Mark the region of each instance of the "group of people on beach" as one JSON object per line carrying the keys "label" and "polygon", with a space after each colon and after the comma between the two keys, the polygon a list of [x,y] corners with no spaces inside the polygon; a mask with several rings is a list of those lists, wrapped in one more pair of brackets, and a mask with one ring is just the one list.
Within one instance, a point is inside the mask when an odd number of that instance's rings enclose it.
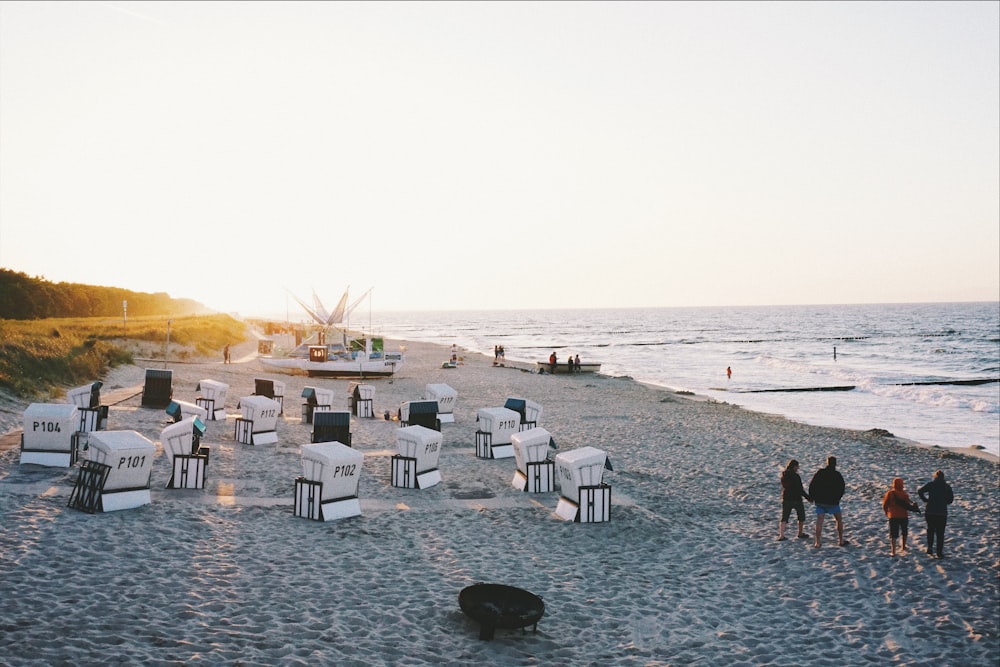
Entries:
{"label": "group of people on beach", "polygon": [[[570,354],[567,358],[567,372],[571,374],[575,372],[580,372],[580,364],[581,364],[579,355],[574,356]],[[558,360],[555,352],[553,351],[549,358],[550,373],[554,374],[556,372],[556,368],[558,364]]]}
{"label": "group of people on beach", "polygon": [[494,364],[505,360],[505,348],[501,345],[495,345],[494,350],[495,356],[495,360]]}
{"label": "group of people on beach", "polygon": [[[807,492],[798,473],[800,462],[791,458],[781,475],[782,505],[778,541],[786,540],[785,534],[792,511],[795,511],[798,522],[798,538],[806,540],[809,536],[804,532],[805,514],[803,499],[814,504],[816,517],[814,547],[819,548],[822,542],[822,532],[826,516],[832,515],[836,523],[839,545],[845,545],[843,516],[840,503],[845,491],[845,483],[842,474],[836,469],[837,457],[829,456],[824,467],[815,472]],[[926,522],[926,553],[943,559],[944,532],[947,521],[947,506],[954,501],[953,489],[946,483],[943,471],[937,469],[931,481],[918,489],[917,494],[925,504],[923,512]],[[891,557],[897,554],[897,540],[901,540],[900,551],[907,551],[909,512],[922,513],[919,507],[906,492],[903,478],[897,477],[883,498],[882,509],[888,519]]]}

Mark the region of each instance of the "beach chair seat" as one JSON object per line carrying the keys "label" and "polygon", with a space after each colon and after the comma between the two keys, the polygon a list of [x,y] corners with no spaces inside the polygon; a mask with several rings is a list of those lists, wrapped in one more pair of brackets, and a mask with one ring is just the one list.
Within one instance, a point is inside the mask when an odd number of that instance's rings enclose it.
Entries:
{"label": "beach chair seat", "polygon": [[542,413],[542,406],[534,401],[527,399],[515,397],[508,397],[505,402],[504,407],[518,413],[521,419],[519,429],[522,431],[537,427]]}
{"label": "beach chair seat", "polygon": [[339,442],[349,447],[351,446],[350,420],[350,413],[346,411],[327,411],[313,413],[313,432],[311,438],[311,443],[332,442]]}
{"label": "beach chair seat", "polygon": [[172,399],[172,371],[160,369],[146,369],[141,402],[141,407],[160,408],[166,408]]}
{"label": "beach chair seat", "polygon": [[603,473],[605,469],[612,470],[610,460],[605,451],[592,447],[582,447],[555,456],[556,475],[560,483],[560,497],[555,514],[563,519],[583,523],[593,523],[609,521],[611,517],[611,487],[603,482]]}
{"label": "beach chair seat", "polygon": [[374,387],[370,385],[361,383],[352,383],[349,387],[349,406],[352,412],[356,417],[363,418],[370,418],[374,417],[373,397],[374,397]]}
{"label": "beach chair seat", "polygon": [[333,407],[334,394],[333,390],[322,388],[308,386],[303,389],[301,396],[306,400],[302,403],[302,422],[312,425],[314,413],[331,411]]}
{"label": "beach chair seat", "polygon": [[340,442],[322,442],[302,446],[301,451],[303,475],[295,479],[294,515],[315,520],[328,521],[360,515],[361,511],[358,495],[359,480],[363,465],[364,455]]}
{"label": "beach chair seat", "polygon": [[278,403],[279,407],[279,414],[283,416],[283,403],[285,383],[277,380],[255,378],[255,388],[254,395],[263,396],[271,399]]}
{"label": "beach chair seat", "polygon": [[439,431],[441,430],[441,422],[438,416],[438,401],[410,401],[401,405],[399,417],[401,427],[416,425]]}
{"label": "beach chair seat", "polygon": [[100,510],[101,491],[107,479],[111,469],[109,465],[85,459],[81,464],[76,482],[68,503],[68,507],[93,514]]}
{"label": "beach chair seat", "polygon": [[226,420],[226,410],[225,406],[227,394],[229,388],[228,384],[208,379],[203,379],[197,385],[195,390],[202,393],[195,401],[195,404],[206,411],[208,420]]}
{"label": "beach chair seat", "polygon": [[171,464],[171,476],[166,486],[169,489],[203,489],[209,461],[209,448],[201,445],[200,440],[207,430],[205,424],[197,417],[192,416],[167,426],[162,430],[160,439],[164,452]]}

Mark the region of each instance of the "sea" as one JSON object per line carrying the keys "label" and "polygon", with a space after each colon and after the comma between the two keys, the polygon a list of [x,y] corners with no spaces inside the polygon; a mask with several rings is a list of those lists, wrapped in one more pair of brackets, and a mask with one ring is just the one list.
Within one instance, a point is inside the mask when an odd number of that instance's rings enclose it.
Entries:
{"label": "sea", "polygon": [[571,354],[584,361],[600,361],[602,374],[623,377],[677,391],[690,392],[755,411],[780,415],[804,423],[860,430],[879,429],[919,443],[952,448],[978,447],[1000,456],[1000,302],[911,304],[534,310],[497,310],[371,313],[376,332],[388,337],[453,345],[492,356],[496,346],[503,346],[507,361],[535,362],[548,359],[554,351],[561,363]]}

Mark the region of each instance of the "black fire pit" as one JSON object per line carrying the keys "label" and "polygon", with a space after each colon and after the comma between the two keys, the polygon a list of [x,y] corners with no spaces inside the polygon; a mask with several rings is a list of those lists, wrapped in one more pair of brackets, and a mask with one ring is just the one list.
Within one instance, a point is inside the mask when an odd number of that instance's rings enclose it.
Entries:
{"label": "black fire pit", "polygon": [[477,583],[462,590],[459,595],[459,605],[464,613],[480,623],[480,639],[492,641],[496,628],[511,629],[524,628],[530,625],[537,631],[537,623],[544,613],[544,602],[539,596],[522,589],[506,585],[482,583]]}

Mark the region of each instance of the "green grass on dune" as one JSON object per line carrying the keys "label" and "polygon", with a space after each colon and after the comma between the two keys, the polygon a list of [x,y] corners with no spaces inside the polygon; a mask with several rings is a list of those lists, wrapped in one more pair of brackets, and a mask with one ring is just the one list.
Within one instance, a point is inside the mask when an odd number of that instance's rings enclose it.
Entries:
{"label": "green grass on dune", "polygon": [[228,315],[208,315],[169,318],[170,348],[166,349],[168,321],[167,317],[146,317],[129,319],[125,324],[121,319],[103,318],[54,318],[30,320],[0,320],[0,388],[20,397],[33,398],[49,393],[60,387],[76,385],[100,378],[112,367],[132,363],[136,357],[162,358],[166,352],[171,360],[179,361],[221,355],[222,347],[247,340],[246,325]]}

